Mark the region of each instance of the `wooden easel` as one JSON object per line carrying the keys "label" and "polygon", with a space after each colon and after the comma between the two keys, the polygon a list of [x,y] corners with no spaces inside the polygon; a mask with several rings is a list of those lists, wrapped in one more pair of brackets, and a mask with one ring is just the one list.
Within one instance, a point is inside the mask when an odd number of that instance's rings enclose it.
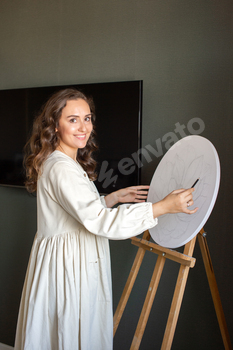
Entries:
{"label": "wooden easel", "polygon": [[135,350],[139,349],[142,338],[150,312],[161,276],[166,259],[169,259],[179,263],[180,267],[169,315],[161,348],[161,350],[168,350],[171,348],[177,322],[179,313],[190,268],[194,267],[196,259],[192,257],[197,235],[205,267],[210,288],[218,321],[224,345],[226,350],[232,350],[231,343],[220,298],[207,243],[205,230],[203,228],[192,240],[185,245],[182,253],[162,247],[152,242],[149,242],[150,236],[149,232],[145,231],[141,239],[135,237],[131,238],[133,244],[139,247],[136,256],[123,292],[114,316],[114,336],[117,329],[139,270],[144,256],[147,250],[157,254],[158,256],[141,314],[138,323],[130,349]]}

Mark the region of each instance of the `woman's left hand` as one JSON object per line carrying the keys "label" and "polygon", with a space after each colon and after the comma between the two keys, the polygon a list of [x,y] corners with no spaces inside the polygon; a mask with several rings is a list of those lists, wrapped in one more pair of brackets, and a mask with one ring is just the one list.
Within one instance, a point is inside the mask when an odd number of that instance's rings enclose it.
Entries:
{"label": "woman's left hand", "polygon": [[149,186],[145,186],[141,185],[142,186],[133,186],[121,189],[115,192],[115,195],[116,193],[118,199],[118,203],[124,203],[135,202],[139,203],[141,202],[145,202],[146,198],[147,198]]}
{"label": "woman's left hand", "polygon": [[105,201],[107,205],[107,207],[113,207],[115,204],[120,203],[131,203],[135,202],[136,203],[145,202],[146,199],[148,194],[148,190],[150,186],[145,185],[141,185],[139,186],[133,186],[121,189],[117,191],[113,192],[105,197]]}

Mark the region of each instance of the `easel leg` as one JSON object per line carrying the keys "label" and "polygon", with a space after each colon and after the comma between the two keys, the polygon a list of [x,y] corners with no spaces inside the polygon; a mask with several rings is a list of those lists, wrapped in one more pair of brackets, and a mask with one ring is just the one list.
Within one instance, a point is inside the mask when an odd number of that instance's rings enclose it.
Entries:
{"label": "easel leg", "polygon": [[[145,253],[146,250],[142,248],[139,248],[137,253],[132,267],[128,278],[121,297],[114,315],[113,322],[113,334],[114,336],[116,332],[123,313],[129,297],[139,270],[144,257]],[[150,235],[148,231],[145,231],[143,235],[143,239],[148,240],[150,239]]]}
{"label": "easel leg", "polygon": [[212,296],[219,325],[224,345],[225,349],[226,350],[231,350],[232,348],[230,338],[228,331],[226,322],[222,306],[220,297],[216,280],[211,259],[210,254],[207,243],[204,230],[203,228],[198,235],[198,239],[202,255],[209,284]]}
{"label": "easel leg", "polygon": [[[187,280],[190,267],[182,265],[181,264],[180,268],[175,289],[171,307],[164,336],[162,346],[161,345],[161,350],[169,350],[171,347],[174,335],[177,322],[182,301]],[[195,236],[190,242],[185,245],[184,254],[187,255],[192,256],[194,250],[196,238]]]}
{"label": "easel leg", "polygon": [[131,345],[130,350],[135,350],[139,349],[139,348],[142,338],[147,322],[150,312],[154,299],[160,279],[163,270],[164,264],[166,259],[162,256],[158,256],[154,271],[151,280],[148,290],[147,294],[142,311],[140,317],[134,337]]}

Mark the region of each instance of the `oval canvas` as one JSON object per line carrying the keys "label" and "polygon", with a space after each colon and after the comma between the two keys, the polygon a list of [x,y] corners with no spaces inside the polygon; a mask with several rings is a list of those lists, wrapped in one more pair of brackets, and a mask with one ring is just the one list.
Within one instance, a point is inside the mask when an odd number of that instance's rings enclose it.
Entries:
{"label": "oval canvas", "polygon": [[184,138],[177,142],[169,149],[160,162],[152,178],[148,195],[148,201],[153,203],[162,199],[172,191],[181,188],[190,188],[198,178],[200,179],[196,185],[193,193],[194,205],[188,209],[200,208],[195,214],[191,215],[183,213],[162,215],[158,219],[158,225],[149,230],[152,238],[159,245],[169,248],[176,248],[186,244],[200,231],[206,222],[214,206],[217,196],[220,180],[220,165],[217,151],[211,142],[205,138],[197,135],[193,135]]}

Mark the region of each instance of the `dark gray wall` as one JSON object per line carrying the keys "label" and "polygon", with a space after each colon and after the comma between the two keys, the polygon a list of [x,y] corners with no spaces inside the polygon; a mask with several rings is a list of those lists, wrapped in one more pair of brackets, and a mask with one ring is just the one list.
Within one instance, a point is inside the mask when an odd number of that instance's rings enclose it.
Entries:
{"label": "dark gray wall", "polygon": [[[233,103],[233,5],[231,0],[179,0],[175,1],[147,0],[101,0],[97,1],[51,0],[47,1],[31,0],[2,0],[0,6],[0,89],[34,86],[143,79],[144,83],[143,118],[143,145],[151,144],[155,148],[155,141],[174,129],[177,122],[186,126],[190,118],[199,117],[205,122],[205,129],[201,135],[213,142],[219,154],[222,170],[220,192],[214,209],[205,227],[208,234],[208,242],[229,331],[233,339],[233,306],[232,257],[233,237],[232,232],[233,192],[232,188],[233,166],[232,161]],[[21,291],[31,246],[36,229],[36,199],[28,195],[24,189],[0,187],[0,284],[1,309],[0,314],[0,342],[13,345],[15,329]],[[198,245],[193,255],[197,258],[196,266],[190,272],[172,349],[186,350],[223,349],[222,342]],[[140,349],[160,349],[178,267],[175,263],[167,263]],[[144,262],[127,308],[114,341],[115,350],[129,349],[156,257],[148,252]],[[113,279],[114,310],[118,302],[137,249],[128,241],[111,242]],[[152,163],[144,162],[142,169],[143,183],[149,183],[159,160],[155,156]]]}

